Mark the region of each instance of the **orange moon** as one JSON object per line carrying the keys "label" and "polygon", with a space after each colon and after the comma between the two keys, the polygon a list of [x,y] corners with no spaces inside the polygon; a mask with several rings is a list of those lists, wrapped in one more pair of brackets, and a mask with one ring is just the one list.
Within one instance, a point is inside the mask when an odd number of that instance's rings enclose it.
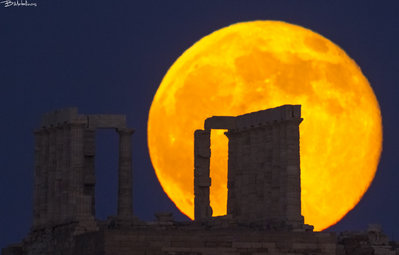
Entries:
{"label": "orange moon", "polygon": [[[198,41],[178,58],[165,75],[155,95],[150,109],[148,123],[148,146],[152,163],[161,185],[169,197],[183,213],[192,219],[194,215],[193,174],[194,169],[193,134],[196,129],[203,129],[204,119],[214,115],[229,115],[233,116],[287,104],[301,104],[304,121],[300,125],[302,208],[305,223],[314,225],[316,230],[322,230],[336,223],[357,204],[370,185],[376,172],[382,148],[382,130],[381,115],[377,99],[365,76],[355,62],[339,47],[324,37],[306,28],[278,21],[254,21],[234,24],[216,31]],[[211,185],[210,197],[214,216],[226,214],[227,194],[227,139],[222,132],[212,132]]]}

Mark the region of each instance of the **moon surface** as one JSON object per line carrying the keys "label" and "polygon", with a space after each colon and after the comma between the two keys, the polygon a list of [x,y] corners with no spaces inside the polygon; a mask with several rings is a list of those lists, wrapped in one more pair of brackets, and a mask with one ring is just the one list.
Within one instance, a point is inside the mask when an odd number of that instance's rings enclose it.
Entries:
{"label": "moon surface", "polygon": [[[178,58],[165,75],[155,95],[150,109],[148,123],[148,146],[152,163],[161,185],[169,197],[183,213],[192,219],[194,215],[193,175],[194,169],[193,134],[196,129],[203,129],[204,119],[216,115],[228,115],[233,116],[287,104],[301,104],[303,121],[300,126],[300,137],[302,204],[302,214],[305,218],[305,223],[314,225],[316,230],[322,230],[336,223],[357,204],[370,185],[376,172],[382,148],[382,132],[381,115],[377,99],[367,80],[355,62],[339,47],[324,37],[306,28],[278,21],[255,21],[234,24],[216,31],[198,41]],[[213,216],[226,214],[227,194],[227,140],[222,131],[211,131],[211,173],[212,183],[210,194]]]}

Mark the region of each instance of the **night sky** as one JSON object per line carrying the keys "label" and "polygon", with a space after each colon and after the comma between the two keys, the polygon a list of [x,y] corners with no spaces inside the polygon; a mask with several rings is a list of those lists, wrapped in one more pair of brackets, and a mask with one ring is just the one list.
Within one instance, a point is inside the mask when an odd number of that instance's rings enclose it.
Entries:
{"label": "night sky", "polygon": [[[19,241],[29,232],[32,218],[33,152],[33,130],[39,126],[41,115],[45,112],[64,107],[77,106],[81,113],[121,113],[127,115],[128,126],[136,129],[133,139],[134,181],[134,209],[137,216],[144,220],[154,220],[154,212],[171,211],[177,220],[188,220],[176,208],[163,192],[157,180],[148,155],[146,131],[148,112],[154,95],[164,75],[175,60],[188,48],[202,37],[218,29],[240,21],[261,20],[280,20],[303,26],[321,34],[340,46],[356,61],[371,84],[380,103],[383,121],[384,143],[380,165],[373,183],[359,204],[340,222],[328,230],[336,231],[366,229],[368,223],[379,223],[390,237],[399,240],[399,175],[397,162],[399,155],[399,113],[399,87],[397,83],[399,72],[399,1],[336,1],[304,0],[270,1],[266,0],[162,1],[112,1],[28,0],[32,3],[37,3],[37,7],[5,7],[0,2],[0,84],[1,88],[0,113],[2,124],[0,128],[0,247]],[[117,133],[112,130],[98,132],[96,168],[97,172],[97,217],[102,218],[116,214],[117,172]]]}

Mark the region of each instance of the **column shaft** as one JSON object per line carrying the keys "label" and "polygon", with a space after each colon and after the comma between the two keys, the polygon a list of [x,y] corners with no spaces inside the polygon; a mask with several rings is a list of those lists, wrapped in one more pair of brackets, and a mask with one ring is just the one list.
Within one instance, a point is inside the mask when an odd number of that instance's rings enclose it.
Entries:
{"label": "column shaft", "polygon": [[59,161],[60,159],[59,166],[59,173],[62,177],[60,181],[59,191],[60,191],[59,198],[60,196],[60,202],[59,208],[60,212],[60,221],[64,222],[67,220],[68,210],[68,178],[69,172],[67,166],[67,150],[68,142],[67,144],[68,139],[67,136],[69,132],[67,126],[63,124],[60,128],[59,135],[59,139],[63,142],[60,142],[59,147],[60,145],[59,152]]}
{"label": "column shaft", "polygon": [[49,187],[48,183],[49,179],[48,173],[49,165],[49,132],[47,129],[43,129],[43,133],[41,139],[40,161],[41,171],[42,176],[41,174],[42,183],[40,187],[40,193],[39,197],[40,203],[39,201],[40,207],[39,209],[40,213],[40,224],[45,226],[48,222],[48,199]]}
{"label": "column shaft", "polygon": [[272,156],[273,152],[272,147],[272,127],[268,125],[268,126],[264,127],[263,132],[264,150],[263,154],[264,158],[262,169],[264,174],[263,195],[263,201],[264,219],[268,220],[271,219],[271,211],[273,206],[271,202],[272,198]]}
{"label": "column shaft", "polygon": [[212,208],[210,207],[209,190],[211,184],[211,180],[209,176],[210,172],[210,157],[211,153],[210,148],[210,130],[196,130],[194,134],[194,193],[195,197],[194,202],[194,207],[195,220],[203,220],[212,217]]}
{"label": "column shaft", "polygon": [[52,224],[53,224],[55,219],[56,201],[55,193],[56,175],[56,132],[55,128],[51,127],[53,128],[49,128],[49,140],[48,171],[48,184],[47,201],[48,221]]}
{"label": "column shaft", "polygon": [[303,223],[303,218],[301,215],[301,194],[300,171],[300,166],[299,129],[299,125],[303,119],[294,119],[285,122],[285,130],[286,134],[285,145],[285,149],[286,153],[285,158],[286,166],[285,164],[286,180],[286,216],[288,221],[292,222],[296,222]]}
{"label": "column shaft", "polygon": [[238,136],[237,132],[233,132],[229,130],[228,132],[225,132],[225,134],[228,138],[228,178],[227,185],[228,189],[227,210],[227,214],[235,216],[237,212],[237,198],[238,198],[237,194],[239,190],[237,192],[237,182],[236,177],[239,170],[238,150],[239,150],[238,140]]}
{"label": "column shaft", "polygon": [[65,187],[64,195],[65,203],[65,220],[68,221],[73,220],[75,202],[73,200],[73,190],[74,186],[72,184],[72,178],[74,174],[71,170],[72,169],[71,162],[71,127],[68,123],[64,127],[64,159],[65,183],[64,181]]}
{"label": "column shaft", "polygon": [[273,123],[272,126],[272,165],[272,172],[271,177],[272,175],[271,186],[271,217],[276,220],[281,219],[282,213],[280,203],[280,165],[280,129],[278,123]]}
{"label": "column shaft", "polygon": [[55,201],[54,210],[54,217],[55,222],[60,222],[62,219],[62,208],[61,208],[63,203],[62,198],[62,191],[63,187],[62,183],[64,178],[63,173],[63,167],[62,163],[63,159],[63,149],[64,137],[63,130],[61,126],[59,126],[55,129],[56,141],[56,148],[55,157],[56,161],[55,166],[55,174],[54,203]]}
{"label": "column shaft", "polygon": [[89,128],[85,129],[84,144],[84,161],[85,159],[84,166],[85,170],[84,177],[84,194],[90,197],[91,201],[89,205],[90,209],[90,214],[95,216],[95,185],[96,181],[95,176],[95,135],[96,137],[95,129]]}
{"label": "column shaft", "polygon": [[280,160],[279,165],[280,169],[279,174],[280,179],[279,180],[280,189],[279,202],[279,207],[282,219],[282,220],[286,221],[287,219],[287,176],[286,165],[287,167],[286,157],[287,153],[286,152],[286,127],[284,123],[280,122],[279,127],[279,134],[280,132],[279,141],[279,158]]}
{"label": "column shaft", "polygon": [[118,197],[117,214],[119,218],[131,218],[133,215],[133,204],[132,183],[133,179],[132,166],[132,157],[131,140],[131,136],[134,132],[134,129],[124,128],[122,129],[116,129],[119,134],[119,158],[118,181]]}
{"label": "column shaft", "polygon": [[84,215],[84,205],[83,182],[84,160],[84,155],[83,151],[84,145],[84,133],[85,123],[79,122],[75,122],[70,124],[70,161],[70,172],[71,170],[70,179],[70,201],[74,210],[72,214],[75,219],[81,219]]}
{"label": "column shaft", "polygon": [[34,228],[40,225],[40,213],[41,201],[40,199],[42,191],[41,188],[43,184],[43,179],[42,181],[43,176],[41,162],[41,158],[42,142],[43,132],[40,130],[38,130],[34,132],[35,139],[34,148],[35,167],[34,180],[34,187],[33,210],[33,226]]}

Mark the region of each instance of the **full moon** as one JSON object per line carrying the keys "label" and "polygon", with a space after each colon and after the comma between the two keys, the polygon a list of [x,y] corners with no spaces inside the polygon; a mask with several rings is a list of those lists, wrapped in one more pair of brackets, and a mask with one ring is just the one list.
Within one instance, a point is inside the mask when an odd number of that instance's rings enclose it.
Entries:
{"label": "full moon", "polygon": [[[370,185],[376,172],[382,148],[382,130],[381,115],[377,99],[365,76],[355,62],[339,47],[324,37],[306,28],[278,21],[254,21],[234,24],[216,31],[202,38],[182,54],[170,68],[164,77],[155,95],[149,112],[148,127],[148,146],[152,163],[160,183],[169,197],[184,214],[193,220],[194,212],[194,198],[193,191],[194,153],[193,142],[195,129],[202,129],[206,118],[216,115],[234,116],[287,104],[301,104],[303,121],[300,126],[300,148],[301,160],[302,214],[305,218],[305,223],[314,225],[316,230],[322,230],[336,223],[357,204]],[[210,195],[213,216],[226,215],[227,195],[227,140],[222,131],[212,131],[211,137],[212,151],[210,172],[212,180]]]}

